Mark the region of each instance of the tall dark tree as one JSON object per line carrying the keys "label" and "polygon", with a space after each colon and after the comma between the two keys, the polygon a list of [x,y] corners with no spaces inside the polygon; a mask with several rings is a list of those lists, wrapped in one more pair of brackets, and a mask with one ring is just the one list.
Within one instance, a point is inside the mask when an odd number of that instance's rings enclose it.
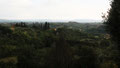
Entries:
{"label": "tall dark tree", "polygon": [[50,59],[51,57],[50,63],[50,67],[53,68],[71,68],[72,62],[72,51],[69,45],[68,46],[68,42],[64,39],[65,36],[63,32],[62,34],[62,30],[60,34],[60,32],[58,33],[59,37],[55,42],[55,48],[54,46]]}
{"label": "tall dark tree", "polygon": [[43,29],[43,24],[41,22],[40,26],[40,29]]}
{"label": "tall dark tree", "polygon": [[47,22],[45,22],[43,29],[46,30],[47,30]]}
{"label": "tall dark tree", "polygon": [[50,28],[50,24],[47,22],[45,22],[44,27],[43,26],[44,30],[48,30]]}
{"label": "tall dark tree", "polygon": [[[111,8],[108,13],[107,17],[104,18],[106,19],[105,22],[107,30],[110,34],[112,39],[117,45],[119,52],[120,52],[120,0],[113,0],[111,3]],[[120,61],[120,59],[118,56],[117,61],[119,60]],[[120,62],[118,64],[120,68]],[[120,55],[120,53],[118,54]]]}
{"label": "tall dark tree", "polygon": [[50,24],[48,22],[47,26],[47,29],[50,29]]}
{"label": "tall dark tree", "polygon": [[105,23],[107,27],[107,31],[110,33],[112,38],[118,45],[119,51],[120,49],[120,41],[119,43],[120,39],[120,0],[113,0],[111,3],[111,8],[108,13],[109,13],[109,14],[106,19]]}

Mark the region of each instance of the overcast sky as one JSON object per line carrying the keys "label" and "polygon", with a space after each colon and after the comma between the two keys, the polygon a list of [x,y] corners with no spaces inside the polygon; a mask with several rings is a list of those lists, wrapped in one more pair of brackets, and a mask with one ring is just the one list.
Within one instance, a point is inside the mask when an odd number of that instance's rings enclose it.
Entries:
{"label": "overcast sky", "polygon": [[103,19],[101,18],[102,12],[106,12],[109,7],[109,0],[0,0],[0,19],[62,19],[66,20],[77,19]]}

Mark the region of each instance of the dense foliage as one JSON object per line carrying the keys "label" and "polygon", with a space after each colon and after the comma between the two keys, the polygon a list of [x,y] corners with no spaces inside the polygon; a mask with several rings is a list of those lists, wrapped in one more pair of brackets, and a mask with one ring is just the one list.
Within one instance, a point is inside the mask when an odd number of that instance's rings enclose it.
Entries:
{"label": "dense foliage", "polygon": [[[111,41],[109,36],[104,30],[104,26],[99,24],[97,27],[96,24],[88,24],[84,26],[75,28],[75,26],[79,25],[83,25],[85,24],[74,23],[76,24],[70,23],[66,24],[66,23],[55,24],[55,23],[50,24],[46,22],[45,24],[38,23],[28,24],[22,22],[21,24],[19,23],[6,26],[1,25],[0,28],[0,68],[117,68],[118,66],[115,60],[116,60],[116,57],[118,57],[118,51],[117,51],[115,46],[114,45]],[[23,24],[25,25],[20,25]],[[57,27],[60,26],[62,27]],[[67,28],[66,26],[67,24]]]}

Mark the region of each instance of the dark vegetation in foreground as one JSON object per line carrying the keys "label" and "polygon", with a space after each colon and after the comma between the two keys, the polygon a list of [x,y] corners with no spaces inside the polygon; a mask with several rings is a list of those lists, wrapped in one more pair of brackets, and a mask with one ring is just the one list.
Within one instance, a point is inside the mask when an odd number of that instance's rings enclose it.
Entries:
{"label": "dark vegetation in foreground", "polygon": [[50,24],[46,22],[45,24],[41,23],[37,23],[27,24],[23,22],[22,23],[2,24],[0,26],[0,68],[116,68],[118,67],[117,62],[119,62],[116,58],[118,57],[118,53],[117,49],[114,45],[110,39],[110,35],[105,32],[105,30],[104,25],[99,23],[97,24],[93,23],[89,24],[71,23],[52,23]]}

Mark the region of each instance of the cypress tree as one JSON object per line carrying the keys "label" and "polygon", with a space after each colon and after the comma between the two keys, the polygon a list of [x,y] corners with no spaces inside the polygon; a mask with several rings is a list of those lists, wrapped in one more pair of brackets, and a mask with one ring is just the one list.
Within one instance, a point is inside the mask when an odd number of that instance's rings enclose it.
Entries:
{"label": "cypress tree", "polygon": [[111,35],[112,39],[118,44],[119,51],[120,49],[120,0],[113,0],[111,3],[111,8],[108,13],[109,13],[109,14],[106,19],[107,19],[105,22],[107,29],[107,30]]}
{"label": "cypress tree", "polygon": [[72,64],[72,56],[73,58],[72,54],[72,50],[69,45],[67,41],[64,39],[65,37],[64,33],[60,32],[62,33],[59,32],[58,36],[60,37],[55,41],[55,45],[52,50],[51,52],[50,63],[50,67],[53,68],[71,68]]}
{"label": "cypress tree", "polygon": [[[120,52],[120,0],[114,0],[112,1],[111,2],[111,9],[109,11],[105,21],[107,31],[108,31],[111,36],[111,39],[115,42],[119,52]],[[120,68],[120,53],[119,53],[117,58],[114,58],[117,60],[115,60],[118,64],[118,68]]]}

